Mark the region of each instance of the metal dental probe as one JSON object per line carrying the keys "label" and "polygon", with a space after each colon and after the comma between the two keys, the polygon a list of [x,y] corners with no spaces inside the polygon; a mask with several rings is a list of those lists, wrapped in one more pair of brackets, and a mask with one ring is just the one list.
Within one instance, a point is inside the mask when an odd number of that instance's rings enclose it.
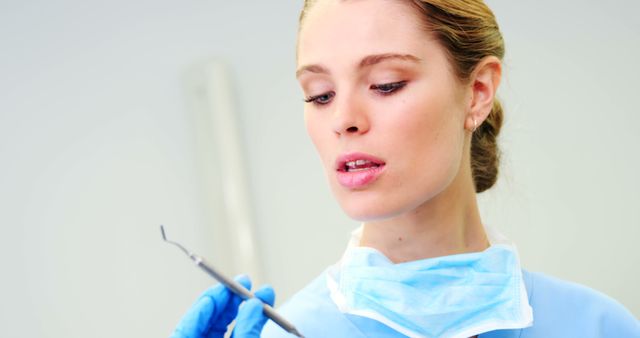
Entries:
{"label": "metal dental probe", "polygon": [[[201,257],[192,253],[180,244],[176,242],[168,240],[165,233],[163,225],[160,225],[161,234],[164,241],[174,245],[181,249],[196,265],[206,272],[212,277],[227,287],[233,292],[245,300],[253,298],[256,298],[253,293],[248,290],[243,286],[234,280],[227,277],[218,272]],[[300,334],[294,326],[278,314],[270,305],[263,303],[263,312],[265,316],[272,320],[286,331],[298,337],[304,338],[304,336]]]}

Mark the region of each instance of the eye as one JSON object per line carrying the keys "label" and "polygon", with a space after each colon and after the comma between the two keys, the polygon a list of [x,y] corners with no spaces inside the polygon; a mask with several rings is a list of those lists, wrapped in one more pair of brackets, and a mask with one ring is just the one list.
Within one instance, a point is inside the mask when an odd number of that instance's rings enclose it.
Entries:
{"label": "eye", "polygon": [[328,92],[323,94],[312,96],[307,97],[304,101],[307,103],[312,103],[316,105],[324,105],[328,104],[335,95],[335,92],[331,91],[333,92]]}
{"label": "eye", "polygon": [[399,82],[390,83],[382,84],[375,84],[370,86],[370,90],[375,90],[379,93],[383,95],[388,95],[406,86],[407,82],[408,81],[401,81]]}

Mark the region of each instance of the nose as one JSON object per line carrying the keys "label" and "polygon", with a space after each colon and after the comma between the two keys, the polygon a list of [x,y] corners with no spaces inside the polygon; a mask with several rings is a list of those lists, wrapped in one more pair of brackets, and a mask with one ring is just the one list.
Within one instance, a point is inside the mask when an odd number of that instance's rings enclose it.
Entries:
{"label": "nose", "polygon": [[353,97],[344,97],[340,100],[336,100],[335,110],[333,116],[333,129],[337,136],[357,135],[367,133],[370,127],[366,107],[359,102],[360,101]]}

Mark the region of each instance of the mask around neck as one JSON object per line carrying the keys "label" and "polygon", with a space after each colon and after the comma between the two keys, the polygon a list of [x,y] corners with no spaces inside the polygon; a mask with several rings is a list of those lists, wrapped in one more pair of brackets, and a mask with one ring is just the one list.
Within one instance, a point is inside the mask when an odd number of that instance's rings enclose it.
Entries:
{"label": "mask around neck", "polygon": [[484,251],[432,258],[395,264],[376,249],[354,246],[353,238],[341,261],[328,270],[327,282],[332,300],[341,312],[366,317],[380,322],[409,337],[465,338],[494,330],[524,328],[533,324],[532,310],[528,302],[517,251],[502,237],[497,240],[494,236],[491,247]]}

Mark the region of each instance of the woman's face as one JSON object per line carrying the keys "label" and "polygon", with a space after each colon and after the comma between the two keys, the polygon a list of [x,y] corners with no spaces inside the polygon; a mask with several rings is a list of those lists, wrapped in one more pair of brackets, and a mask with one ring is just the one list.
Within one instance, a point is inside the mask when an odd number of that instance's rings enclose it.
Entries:
{"label": "woman's face", "polygon": [[416,210],[445,190],[459,173],[465,148],[464,122],[467,112],[469,94],[465,87],[454,75],[444,49],[420,27],[417,11],[405,2],[379,0],[355,1],[330,0],[318,2],[307,15],[299,35],[297,76],[306,97],[305,121],[308,132],[321,158],[332,189],[341,206],[350,217],[362,221],[386,219]]}

